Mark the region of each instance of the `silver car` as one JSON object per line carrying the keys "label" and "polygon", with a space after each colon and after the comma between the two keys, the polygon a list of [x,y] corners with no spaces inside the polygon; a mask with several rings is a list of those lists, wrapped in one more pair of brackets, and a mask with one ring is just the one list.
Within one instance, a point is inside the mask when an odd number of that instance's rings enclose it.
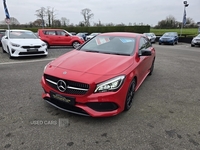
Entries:
{"label": "silver car", "polygon": [[191,47],[193,47],[197,45],[200,46],[200,34],[197,35],[197,36],[192,39],[191,43]]}
{"label": "silver car", "polygon": [[150,43],[155,43],[156,41],[156,35],[153,33],[144,33],[144,35],[152,42]]}

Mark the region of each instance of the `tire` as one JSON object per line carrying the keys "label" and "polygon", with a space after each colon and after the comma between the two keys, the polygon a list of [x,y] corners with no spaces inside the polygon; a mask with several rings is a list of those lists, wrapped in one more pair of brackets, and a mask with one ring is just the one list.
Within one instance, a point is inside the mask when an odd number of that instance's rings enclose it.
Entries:
{"label": "tire", "polygon": [[155,57],[154,59],[151,66],[150,71],[148,75],[151,76],[153,72],[154,68]]}
{"label": "tire", "polygon": [[191,44],[191,47],[194,47],[196,45]]}
{"label": "tire", "polygon": [[44,41],[46,43],[48,50],[50,47],[50,46],[48,42]]}
{"label": "tire", "polygon": [[135,77],[131,82],[129,86],[129,87],[126,98],[124,107],[124,111],[128,111],[131,107],[132,106],[135,93],[136,81]]}
{"label": "tire", "polygon": [[178,42],[177,40],[175,44],[176,44],[177,46]]}
{"label": "tire", "polygon": [[3,44],[2,47],[2,52],[5,53],[6,53],[5,49],[3,48]]}
{"label": "tire", "polygon": [[159,45],[161,45],[161,43],[159,41]]}
{"label": "tire", "polygon": [[75,49],[79,47],[80,45],[80,43],[76,41],[72,43],[73,48]]}
{"label": "tire", "polygon": [[9,47],[7,47],[8,52],[10,60],[11,59],[13,59],[13,57],[11,55]]}

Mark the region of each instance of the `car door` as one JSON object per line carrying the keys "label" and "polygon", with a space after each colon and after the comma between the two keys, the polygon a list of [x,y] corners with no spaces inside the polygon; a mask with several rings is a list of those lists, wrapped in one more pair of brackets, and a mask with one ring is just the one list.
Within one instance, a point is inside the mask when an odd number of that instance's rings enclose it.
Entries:
{"label": "car door", "polygon": [[48,41],[50,45],[57,45],[58,41],[57,42],[56,31],[54,30],[47,30],[43,33],[45,34],[45,38],[49,39],[46,41]]}
{"label": "car door", "polygon": [[148,56],[140,56],[140,55],[142,51],[143,50],[147,50],[152,51],[152,48],[151,43],[147,38],[143,37],[140,38],[140,39],[138,51],[138,57],[137,55],[138,61],[137,60],[138,64],[137,68],[138,74],[138,81],[141,82],[147,75],[151,66],[151,63],[149,63],[151,58]]}
{"label": "car door", "polygon": [[57,30],[57,35],[60,45],[72,45],[71,42],[72,39],[70,35],[69,35],[63,30],[59,30],[58,32]]}

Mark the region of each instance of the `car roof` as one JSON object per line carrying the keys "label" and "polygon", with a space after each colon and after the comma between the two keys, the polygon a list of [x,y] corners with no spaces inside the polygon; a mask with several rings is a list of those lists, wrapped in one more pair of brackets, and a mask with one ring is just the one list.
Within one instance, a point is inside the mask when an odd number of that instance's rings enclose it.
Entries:
{"label": "car roof", "polygon": [[13,29],[9,30],[6,31],[30,31],[33,32],[31,30],[27,30],[17,29]]}
{"label": "car roof", "polygon": [[118,36],[131,37],[135,37],[140,36],[143,34],[129,32],[110,32],[106,33],[103,33],[99,35],[108,36]]}
{"label": "car roof", "polygon": [[65,29],[37,29],[40,30],[46,30],[50,31],[61,30],[63,31]]}

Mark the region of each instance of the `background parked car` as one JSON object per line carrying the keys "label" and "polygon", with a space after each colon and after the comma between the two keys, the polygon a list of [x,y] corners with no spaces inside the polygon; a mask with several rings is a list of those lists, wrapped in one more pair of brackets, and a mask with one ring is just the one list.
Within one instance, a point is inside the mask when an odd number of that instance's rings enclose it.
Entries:
{"label": "background parked car", "polygon": [[2,46],[1,40],[4,35],[5,35],[6,30],[2,29],[0,29],[0,46]]}
{"label": "background parked car", "polygon": [[47,46],[46,43],[39,39],[32,31],[26,30],[6,30],[5,35],[6,36],[3,36],[1,40],[2,44],[2,49],[4,53],[8,53],[10,58],[24,56],[33,56],[42,55],[46,56],[48,54],[47,50]]}
{"label": "background parked car", "polygon": [[70,32],[71,35],[76,35],[76,32]]}
{"label": "background parked car", "polygon": [[163,34],[159,39],[159,45],[164,44],[172,44],[170,45],[178,44],[178,37],[179,39],[178,34],[177,32],[167,32]]}
{"label": "background parked car", "polygon": [[153,33],[144,33],[144,35],[152,42],[150,43],[155,43],[156,41],[156,35]]}
{"label": "background parked car", "polygon": [[92,33],[86,37],[86,40],[88,40],[94,37],[95,36],[96,36],[101,33]]}
{"label": "background parked car", "polygon": [[71,35],[70,33],[65,30],[61,29],[38,29],[38,35],[42,41],[43,40],[47,45],[49,49],[51,45],[52,46],[73,46],[74,48],[78,48],[77,47],[85,42],[83,39],[78,36]]}
{"label": "background parked car", "polygon": [[191,47],[193,47],[197,45],[200,46],[200,34],[197,35],[197,36],[192,39],[191,43]]}
{"label": "background parked car", "polygon": [[78,33],[75,35],[81,37],[85,40],[83,41],[86,41],[86,38],[88,34],[87,32],[82,32],[84,33]]}

